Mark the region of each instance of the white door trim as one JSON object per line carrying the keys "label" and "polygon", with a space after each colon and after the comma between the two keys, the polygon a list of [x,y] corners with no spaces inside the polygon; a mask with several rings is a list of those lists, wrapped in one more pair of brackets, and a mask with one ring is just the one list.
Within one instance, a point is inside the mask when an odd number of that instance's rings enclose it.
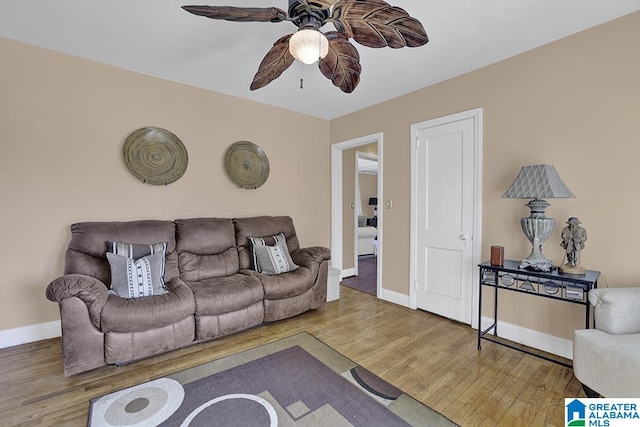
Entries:
{"label": "white door trim", "polygon": [[[417,211],[418,207],[417,198],[417,136],[419,130],[454,122],[470,119],[474,119],[474,185],[473,192],[474,196],[472,244],[472,257],[474,264],[479,264],[481,255],[482,207],[482,151],[483,121],[482,117],[483,111],[481,107],[471,110],[462,112],[411,125],[411,208],[410,231],[410,265],[409,304],[410,308],[417,309],[416,297],[417,267]],[[471,319],[472,327],[477,327],[478,293],[478,268],[473,270],[472,280]]]}
{"label": "white door trim", "polygon": [[[378,143],[378,195],[379,201],[383,199],[383,132],[378,133],[338,143],[332,144],[331,149],[331,210],[332,214],[331,221],[331,249],[332,253],[331,262],[332,267],[342,270],[343,247],[342,246],[343,215],[342,208],[342,185],[343,165],[342,158],[343,151],[356,147],[374,143]],[[379,261],[377,264],[377,295],[380,299],[382,290],[382,267],[383,241],[382,237],[383,233],[383,209],[378,209],[378,243],[377,254]]]}

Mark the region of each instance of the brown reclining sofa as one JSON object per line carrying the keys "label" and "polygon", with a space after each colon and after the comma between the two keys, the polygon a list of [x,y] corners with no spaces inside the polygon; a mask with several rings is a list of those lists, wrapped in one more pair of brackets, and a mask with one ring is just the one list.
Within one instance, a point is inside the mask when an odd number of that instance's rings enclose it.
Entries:
{"label": "brown reclining sofa", "polygon": [[[64,374],[68,376],[109,364],[120,364],[250,328],[268,322],[295,316],[308,310],[323,307],[326,302],[328,264],[330,257],[329,249],[322,247],[300,248],[292,218],[284,216],[272,217],[263,216],[237,219],[215,218],[178,219],[174,221],[148,220],[125,222],[88,222],[71,225],[71,238],[65,257],[64,275],[51,282],[46,289],[47,299],[59,303],[61,319]],[[166,241],[164,284],[166,293],[138,298],[122,298],[109,292],[111,278],[110,265],[106,257],[107,243],[111,241],[151,245]],[[299,267],[293,271],[268,276],[253,270],[251,237],[275,236],[283,232],[291,258]]]}

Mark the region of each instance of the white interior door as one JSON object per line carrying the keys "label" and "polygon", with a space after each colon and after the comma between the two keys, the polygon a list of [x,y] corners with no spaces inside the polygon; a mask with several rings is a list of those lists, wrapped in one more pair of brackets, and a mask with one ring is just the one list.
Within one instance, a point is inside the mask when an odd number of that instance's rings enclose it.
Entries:
{"label": "white interior door", "polygon": [[474,173],[475,134],[473,117],[465,119],[418,129],[416,134],[415,189],[416,216],[415,293],[416,307],[471,325],[472,313],[473,272],[475,268],[474,255]]}

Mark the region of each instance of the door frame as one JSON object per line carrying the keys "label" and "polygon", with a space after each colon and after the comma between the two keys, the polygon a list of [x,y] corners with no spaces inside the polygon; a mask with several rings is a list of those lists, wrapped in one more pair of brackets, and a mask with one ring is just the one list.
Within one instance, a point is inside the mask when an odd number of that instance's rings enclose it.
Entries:
{"label": "door frame", "polygon": [[[416,295],[417,287],[417,243],[418,218],[417,211],[418,207],[417,198],[417,164],[418,160],[417,151],[418,134],[420,130],[469,119],[473,119],[474,152],[473,219],[472,242],[472,261],[475,266],[481,262],[482,202],[482,179],[483,109],[480,107],[411,125],[411,205],[410,234],[410,273],[409,300],[410,308],[417,309],[417,299]],[[472,274],[471,327],[477,327],[478,295],[478,269],[474,268]]]}
{"label": "door frame", "polygon": [[[343,203],[342,198],[343,178],[343,151],[373,143],[378,143],[378,195],[379,201],[383,199],[383,133],[381,132],[337,143],[331,145],[331,245],[332,254],[331,261],[331,266],[337,268],[341,271],[340,278],[343,278],[342,264],[343,254],[343,247],[342,243],[343,235]],[[382,209],[378,209],[378,243],[377,254],[378,258],[377,267],[377,287],[376,296],[380,298],[382,287],[383,223],[383,214]]]}

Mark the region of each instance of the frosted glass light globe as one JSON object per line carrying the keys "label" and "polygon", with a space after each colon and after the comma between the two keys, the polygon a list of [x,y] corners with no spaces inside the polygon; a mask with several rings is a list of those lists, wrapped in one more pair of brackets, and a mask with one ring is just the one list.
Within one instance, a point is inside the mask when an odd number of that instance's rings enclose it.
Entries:
{"label": "frosted glass light globe", "polygon": [[324,58],[328,54],[329,44],[327,37],[321,32],[316,29],[302,29],[297,32],[290,38],[289,45],[289,51],[296,59],[306,64],[312,64],[320,58]]}

